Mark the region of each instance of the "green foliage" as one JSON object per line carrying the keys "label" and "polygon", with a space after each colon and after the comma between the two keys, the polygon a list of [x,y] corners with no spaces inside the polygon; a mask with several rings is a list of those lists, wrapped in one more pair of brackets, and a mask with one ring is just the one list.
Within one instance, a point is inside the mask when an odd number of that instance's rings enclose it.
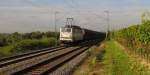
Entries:
{"label": "green foliage", "polygon": [[57,39],[55,38],[43,38],[41,39],[29,39],[23,40],[14,44],[8,46],[2,47],[0,47],[0,54],[6,55],[10,55],[13,51],[13,53],[20,52],[18,53],[23,52],[27,52],[28,51],[40,49],[50,47],[56,45],[56,43]]}
{"label": "green foliage", "polygon": [[43,38],[39,40],[35,39],[30,40],[32,39],[23,40],[19,42],[14,45],[13,44],[13,49],[12,50],[16,52],[16,51],[20,52],[24,51],[22,52],[29,50],[34,50],[48,47],[54,46],[56,42],[56,39],[54,38]]}
{"label": "green foliage", "polygon": [[5,37],[1,35],[0,36],[0,47],[3,46],[7,45],[7,42]]}
{"label": "green foliage", "polygon": [[141,24],[135,25],[128,28],[125,28],[119,31],[115,32],[116,35],[114,35],[118,38],[123,38],[127,39],[128,42],[137,41],[144,44],[148,44],[150,41],[150,20],[144,18],[147,13],[145,14],[143,14]]}
{"label": "green foliage", "polygon": [[[0,33],[0,58],[3,55],[9,55],[13,53],[13,51],[16,55],[16,52],[25,52],[31,50],[35,50],[43,48],[45,48],[53,46],[57,44],[59,44],[58,39],[57,41],[58,38],[56,38],[56,33],[52,32],[48,31],[50,32],[42,32],[36,31],[38,32],[24,33],[20,33],[16,32],[11,34],[7,33]],[[57,37],[58,37],[58,33],[57,32]]]}
{"label": "green foliage", "polygon": [[[58,33],[47,31],[49,32],[45,32],[45,36],[47,37],[58,37],[59,33],[57,32]],[[57,35],[58,36],[56,36],[56,35]]]}
{"label": "green foliage", "polygon": [[40,45],[43,47],[48,47],[53,46],[57,44],[58,44],[58,43],[57,39],[52,37],[53,38],[42,38],[40,41]]}
{"label": "green foliage", "polygon": [[130,59],[127,54],[119,47],[112,41],[108,41],[106,44],[105,51],[106,49],[106,52],[104,58],[104,63],[106,67],[105,66],[106,71],[105,69],[106,73],[105,71],[106,74],[104,75],[148,75],[150,74],[150,70],[149,72],[147,67],[140,64],[141,63],[136,63],[138,62],[134,60],[136,59],[132,59],[131,61],[131,57]]}
{"label": "green foliage", "polygon": [[33,39],[38,39],[42,38],[42,34],[44,34],[38,31],[36,32],[32,32],[31,37]]}
{"label": "green foliage", "polygon": [[3,47],[0,47],[0,54],[5,55],[11,55],[11,51],[13,47],[14,46],[7,46]]}
{"label": "green foliage", "polygon": [[57,37],[58,39],[58,33],[50,32],[51,31],[45,32],[35,31],[37,32],[26,33],[22,33],[22,34],[17,32],[11,33],[13,34],[5,33],[0,33],[0,47],[9,45],[14,44],[23,40],[30,39],[36,39],[49,38],[53,37],[56,38]]}
{"label": "green foliage", "polygon": [[13,44],[20,41],[21,39],[22,41],[22,35],[17,32],[10,34],[7,38],[7,43],[9,44]]}
{"label": "green foliage", "polygon": [[128,47],[133,48],[131,49],[136,51],[134,52],[136,52],[144,57],[145,57],[145,54],[148,58],[149,56],[149,51],[150,47],[149,49],[150,39],[150,19],[149,21],[146,17],[148,16],[145,16],[149,13],[145,13],[142,15],[142,19],[141,23],[127,28],[125,28],[121,30],[114,32],[113,31],[114,35],[113,37],[117,40],[120,41],[122,41],[123,38],[124,41],[120,43],[126,44],[127,42],[127,46],[130,46]]}
{"label": "green foliage", "polygon": [[39,41],[34,39],[34,40],[29,39],[27,40],[23,40],[13,45],[13,50],[16,51],[22,51],[27,50],[36,49],[39,45]]}

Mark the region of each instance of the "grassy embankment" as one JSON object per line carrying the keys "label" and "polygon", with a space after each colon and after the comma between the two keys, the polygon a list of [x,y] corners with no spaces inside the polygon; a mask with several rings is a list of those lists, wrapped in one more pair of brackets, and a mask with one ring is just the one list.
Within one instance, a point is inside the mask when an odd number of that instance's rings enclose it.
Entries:
{"label": "grassy embankment", "polygon": [[130,55],[129,55],[121,48],[116,44],[115,45],[114,41],[107,41],[105,47],[106,53],[104,57],[104,62],[103,62],[105,65],[105,75],[149,75],[150,73],[148,70],[148,68],[144,65],[140,64],[138,61],[137,62],[135,58],[130,57]]}
{"label": "grassy embankment", "polygon": [[135,59],[137,58],[129,57],[131,56],[127,53],[126,53],[124,49],[123,49],[114,42],[116,41],[109,41],[105,42],[101,47],[95,47],[90,49],[90,52],[89,50],[90,55],[87,60],[85,60],[82,64],[77,70],[74,74],[75,75],[150,75],[150,71],[148,70],[147,66],[141,64]]}

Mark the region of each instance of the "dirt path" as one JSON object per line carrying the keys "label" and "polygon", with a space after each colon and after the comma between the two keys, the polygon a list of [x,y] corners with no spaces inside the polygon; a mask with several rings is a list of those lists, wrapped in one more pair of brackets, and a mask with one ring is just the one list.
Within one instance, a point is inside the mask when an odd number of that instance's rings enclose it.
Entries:
{"label": "dirt path", "polygon": [[[80,63],[82,64],[78,67],[77,67],[75,71],[72,75],[102,75],[104,75],[99,72],[103,72],[103,67],[102,69],[103,64],[101,63],[95,63],[91,68],[91,64],[97,52],[98,53],[100,50],[104,45],[105,44],[102,44],[98,47],[94,47],[90,49],[93,51],[90,52],[91,54],[87,59],[82,62],[84,63]],[[95,74],[93,74],[93,73],[94,73]]]}

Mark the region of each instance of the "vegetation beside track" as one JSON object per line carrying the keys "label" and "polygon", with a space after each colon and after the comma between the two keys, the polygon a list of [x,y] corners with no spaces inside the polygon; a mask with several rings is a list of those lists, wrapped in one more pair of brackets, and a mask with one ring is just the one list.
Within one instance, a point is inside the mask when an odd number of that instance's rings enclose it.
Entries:
{"label": "vegetation beside track", "polygon": [[103,61],[105,62],[103,62],[105,66],[105,70],[104,75],[149,75],[150,73],[150,72],[147,67],[147,66],[141,64],[137,61],[136,60],[135,58],[130,57],[130,55],[129,55],[121,48],[116,44],[115,45],[114,41],[108,41],[107,43],[106,41],[105,47],[105,51],[106,51]]}
{"label": "vegetation beside track", "polygon": [[89,50],[89,57],[80,65],[82,66],[79,66],[73,75],[149,75],[150,73],[150,72],[147,66],[143,64],[140,63],[137,59],[138,58],[131,57],[133,56],[128,53],[121,47],[117,44],[116,44],[114,40],[109,40],[111,41],[107,41],[103,43],[100,47],[94,47],[90,49]]}
{"label": "vegetation beside track", "polygon": [[57,44],[58,44],[58,39],[57,41],[56,34],[53,32],[42,32],[36,31],[38,32],[26,33],[20,33],[16,32],[11,34],[9,33],[1,33],[0,36],[0,57],[9,56],[9,55],[21,53],[29,51],[34,50],[45,48],[53,46]]}
{"label": "vegetation beside track", "polygon": [[115,32],[109,33],[111,34],[110,37],[116,40],[123,45],[128,48],[128,51],[129,49],[132,53],[133,51],[133,54],[136,54],[143,58],[147,60],[148,63],[150,60],[150,20],[147,18],[149,13],[147,12],[143,14],[142,17],[141,23],[127,28],[122,29],[118,31],[113,31]]}

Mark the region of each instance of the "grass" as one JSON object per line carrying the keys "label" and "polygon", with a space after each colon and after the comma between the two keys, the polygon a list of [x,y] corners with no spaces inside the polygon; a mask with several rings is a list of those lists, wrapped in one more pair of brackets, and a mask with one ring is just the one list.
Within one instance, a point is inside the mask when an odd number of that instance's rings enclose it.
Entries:
{"label": "grass", "polygon": [[10,55],[11,53],[12,46],[6,46],[4,47],[0,47],[0,54],[3,55]]}
{"label": "grass", "polygon": [[105,66],[105,71],[104,75],[150,75],[150,74],[146,66],[139,64],[136,60],[135,62],[133,58],[131,61],[131,57],[130,59],[127,54],[118,46],[113,42],[115,41],[110,41],[106,42],[105,46],[105,50],[106,52],[104,56],[103,62]]}

